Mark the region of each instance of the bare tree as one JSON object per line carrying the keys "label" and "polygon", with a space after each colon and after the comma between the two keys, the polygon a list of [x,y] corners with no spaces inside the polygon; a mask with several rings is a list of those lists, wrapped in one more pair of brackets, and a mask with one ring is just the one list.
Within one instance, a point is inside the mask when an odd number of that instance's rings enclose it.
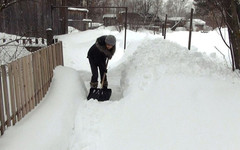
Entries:
{"label": "bare tree", "polygon": [[153,3],[153,12],[155,16],[155,17],[160,16],[162,15],[163,11],[162,12],[163,8],[163,0],[154,0]]}
{"label": "bare tree", "polygon": [[0,0],[0,12],[4,9],[5,9],[19,2],[26,1],[28,0]]}
{"label": "bare tree", "polygon": [[[0,38],[0,65],[6,64],[11,62],[30,53],[30,52],[27,51],[25,47],[30,39],[31,38],[28,38],[20,36],[13,36],[7,35],[9,36]],[[25,43],[23,43],[23,41],[24,39]]]}
{"label": "bare tree", "polygon": [[239,0],[232,0],[228,1],[224,0],[193,0],[195,1],[195,5],[198,9],[197,13],[199,13],[199,10],[205,10],[200,13],[204,13],[208,14],[211,13],[213,18],[218,26],[220,32],[221,34],[221,27],[225,26],[228,28],[229,38],[230,44],[226,44],[229,42],[226,42],[222,35],[223,40],[228,47],[231,51],[232,57],[233,67],[233,71],[236,67],[236,69],[240,69],[240,33],[239,28],[240,30],[238,11],[237,9],[239,5]]}
{"label": "bare tree", "polygon": [[188,13],[191,8],[191,2],[188,0],[168,0],[165,4],[166,14],[167,12],[168,16],[175,17],[185,17]]}
{"label": "bare tree", "polygon": [[153,5],[153,1],[151,0],[141,0],[143,1],[138,1],[136,6],[137,8],[137,12],[143,16],[144,18],[144,23],[146,22],[150,14],[151,9]]}

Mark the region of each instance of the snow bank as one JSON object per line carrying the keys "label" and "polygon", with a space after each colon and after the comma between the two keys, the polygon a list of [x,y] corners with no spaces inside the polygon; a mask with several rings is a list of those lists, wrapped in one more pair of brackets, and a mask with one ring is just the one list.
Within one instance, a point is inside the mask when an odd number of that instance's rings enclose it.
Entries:
{"label": "snow bank", "polygon": [[82,81],[78,73],[74,70],[69,68],[63,67],[57,67],[54,72],[53,80],[50,88],[47,94],[37,108],[35,109],[14,126],[9,129],[5,132],[4,136],[0,137],[1,150],[20,150],[18,149],[27,150],[54,150],[52,149],[61,150],[66,150],[68,146],[70,137],[72,132],[71,132],[74,127],[73,123],[75,118],[77,108],[78,108],[80,99],[85,99],[86,95],[86,90]]}
{"label": "snow bank", "polygon": [[[238,80],[236,74],[232,73],[231,69],[225,64],[216,57],[210,57],[203,53],[195,51],[190,51],[183,47],[175,43],[168,41],[160,39],[151,40],[145,41],[138,48],[132,56],[124,65],[126,70],[124,70],[122,85],[126,89],[128,84],[134,87],[140,87],[145,88],[147,84],[152,84],[151,81],[154,82],[160,78],[164,76],[168,76],[172,75],[175,76],[196,77],[207,77],[220,78],[222,79],[227,78],[233,80]],[[135,80],[129,80],[133,78]],[[133,90],[129,93],[134,92]]]}
{"label": "snow bank", "polygon": [[[221,61],[216,57],[210,57],[205,53],[194,51],[190,51],[183,47],[175,43],[165,40],[159,39],[155,39],[145,36],[145,38],[138,40],[138,44],[132,43],[129,46],[120,62],[109,71],[109,78],[112,72],[120,74],[121,86],[123,93],[123,98],[118,101],[110,101],[102,103],[93,100],[87,101],[81,101],[75,121],[76,126],[69,147],[70,150],[86,149],[91,150],[99,149],[110,150],[136,149],[141,150],[151,149],[152,150],[167,149],[184,150],[188,149],[203,150],[211,150],[228,149],[237,150],[240,146],[239,142],[240,138],[240,123],[239,116],[240,112],[239,108],[240,86],[239,78]],[[111,87],[112,81],[109,82]]]}

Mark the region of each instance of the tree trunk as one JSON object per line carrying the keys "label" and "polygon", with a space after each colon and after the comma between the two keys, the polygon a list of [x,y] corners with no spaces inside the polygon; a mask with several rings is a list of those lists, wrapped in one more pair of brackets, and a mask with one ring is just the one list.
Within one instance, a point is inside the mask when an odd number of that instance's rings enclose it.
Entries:
{"label": "tree trunk", "polygon": [[236,69],[240,69],[240,35],[238,19],[236,4],[234,1],[235,0],[231,0],[231,3],[229,9],[227,9],[227,20],[228,26],[229,36],[233,50],[234,55],[235,65]]}

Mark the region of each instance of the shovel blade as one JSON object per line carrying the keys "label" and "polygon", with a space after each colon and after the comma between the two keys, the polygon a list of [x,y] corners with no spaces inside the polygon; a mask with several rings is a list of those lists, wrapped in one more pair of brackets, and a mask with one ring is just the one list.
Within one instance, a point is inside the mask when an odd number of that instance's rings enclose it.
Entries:
{"label": "shovel blade", "polygon": [[93,99],[97,99],[99,101],[105,101],[110,99],[112,92],[112,90],[110,89],[105,89],[91,88],[88,96],[87,99],[88,100],[92,98]]}

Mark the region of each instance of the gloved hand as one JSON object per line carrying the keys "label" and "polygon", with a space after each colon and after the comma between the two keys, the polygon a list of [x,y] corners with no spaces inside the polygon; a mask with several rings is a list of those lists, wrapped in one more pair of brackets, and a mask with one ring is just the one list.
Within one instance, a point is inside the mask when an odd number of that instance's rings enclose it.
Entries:
{"label": "gloved hand", "polygon": [[103,72],[107,73],[108,69],[104,69],[106,70]]}
{"label": "gloved hand", "polygon": [[108,59],[110,59],[112,58],[112,55],[110,55],[106,57],[108,57]]}

